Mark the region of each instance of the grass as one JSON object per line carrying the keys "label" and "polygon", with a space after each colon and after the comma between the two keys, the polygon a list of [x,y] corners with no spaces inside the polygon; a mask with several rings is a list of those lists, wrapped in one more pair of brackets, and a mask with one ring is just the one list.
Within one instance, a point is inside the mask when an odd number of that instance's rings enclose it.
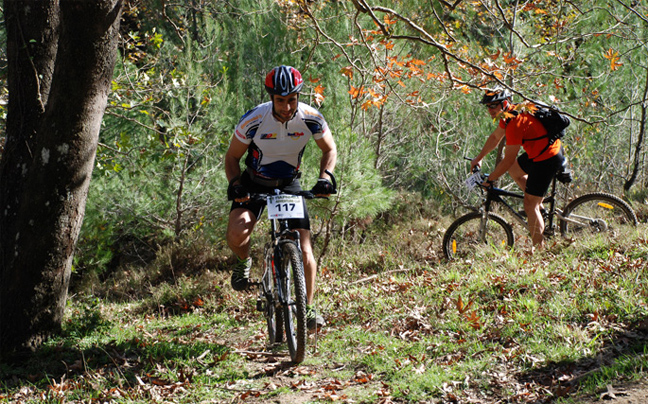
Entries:
{"label": "grass", "polygon": [[439,245],[445,223],[411,219],[406,225],[375,223],[380,232],[367,230],[364,243],[339,240],[321,268],[316,302],[328,321],[328,326],[309,340],[311,347],[305,362],[296,367],[289,363],[286,346],[266,347],[265,322],[255,308],[255,294],[231,292],[226,262],[213,262],[211,267],[173,265],[163,278],[152,268],[127,268],[139,286],[123,274],[79,291],[70,299],[63,335],[46,343],[32,358],[18,365],[0,364],[0,402],[42,403],[105,402],[113,403],[330,402],[497,402],[526,403],[573,399],[575,392],[594,392],[618,379],[641,379],[648,364],[645,345],[648,338],[648,275],[645,269],[648,255],[648,229],[645,224],[615,240],[590,239],[569,243],[561,241],[534,255],[519,249],[501,256],[489,256],[487,250],[479,261],[449,263],[439,259]]}

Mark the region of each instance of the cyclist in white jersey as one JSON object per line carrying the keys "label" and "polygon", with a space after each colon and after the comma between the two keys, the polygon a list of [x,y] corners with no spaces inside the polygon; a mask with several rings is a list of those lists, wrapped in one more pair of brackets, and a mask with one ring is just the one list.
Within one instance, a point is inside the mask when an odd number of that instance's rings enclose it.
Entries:
{"label": "cyclist in white jersey", "polygon": [[[236,128],[225,158],[225,171],[229,182],[228,199],[233,201],[230,212],[227,233],[228,244],[238,259],[230,279],[234,290],[245,290],[248,286],[250,269],[252,262],[250,256],[250,236],[265,204],[249,202],[249,192],[267,192],[276,188],[294,192],[302,189],[299,181],[301,160],[306,144],[312,137],[321,151],[319,179],[312,191],[319,196],[328,196],[335,191],[326,170],[333,172],[337,158],[337,149],[331,132],[323,116],[314,108],[299,102],[299,92],[303,86],[303,80],[298,70],[290,66],[277,66],[266,75],[265,87],[270,96],[270,101],[259,105],[243,115]],[[306,218],[291,220],[290,227],[300,232],[307,292],[307,318],[309,329],[324,325],[324,320],[312,307],[316,278],[317,268],[312,249],[308,214],[305,208]],[[246,152],[245,170],[241,170],[240,162]]]}

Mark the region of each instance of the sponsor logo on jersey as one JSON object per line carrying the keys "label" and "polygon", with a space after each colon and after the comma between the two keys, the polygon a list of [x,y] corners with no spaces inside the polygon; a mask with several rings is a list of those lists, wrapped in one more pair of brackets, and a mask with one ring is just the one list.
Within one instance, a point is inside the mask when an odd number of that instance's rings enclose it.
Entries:
{"label": "sponsor logo on jersey", "polygon": [[246,140],[247,137],[238,130],[236,130],[235,133],[238,138],[242,140]]}
{"label": "sponsor logo on jersey", "polygon": [[303,132],[297,132],[293,133],[288,133],[288,135],[289,137],[298,139],[304,136],[306,134]]}
{"label": "sponsor logo on jersey", "polygon": [[277,139],[277,134],[275,133],[269,133],[267,134],[262,134],[260,137],[260,139]]}
{"label": "sponsor logo on jersey", "polygon": [[256,120],[260,120],[262,117],[262,115],[260,114],[258,115],[256,115],[250,118],[241,124],[240,125],[240,126],[245,127],[251,123]]}
{"label": "sponsor logo on jersey", "polygon": [[321,119],[323,118],[321,114],[319,111],[312,109],[303,109],[302,111],[304,115],[316,117]]}

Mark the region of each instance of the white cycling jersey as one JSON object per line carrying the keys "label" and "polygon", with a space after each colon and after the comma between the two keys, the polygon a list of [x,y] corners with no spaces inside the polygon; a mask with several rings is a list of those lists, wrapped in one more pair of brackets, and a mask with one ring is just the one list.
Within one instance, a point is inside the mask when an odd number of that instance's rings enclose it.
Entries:
{"label": "white cycling jersey", "polygon": [[297,111],[291,120],[285,123],[280,122],[272,114],[272,101],[260,105],[244,114],[235,130],[236,138],[249,146],[245,164],[261,177],[276,179],[293,177],[298,173],[304,148],[310,138],[318,139],[332,135],[325,120],[318,110],[299,101]]}

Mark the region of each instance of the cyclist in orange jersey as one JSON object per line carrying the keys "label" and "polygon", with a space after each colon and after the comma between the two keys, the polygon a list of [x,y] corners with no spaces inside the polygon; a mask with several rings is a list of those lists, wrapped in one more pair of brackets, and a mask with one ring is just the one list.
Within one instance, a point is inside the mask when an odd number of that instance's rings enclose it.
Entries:
{"label": "cyclist in orange jersey", "polygon": [[[554,177],[563,164],[565,158],[563,152],[562,142],[558,139],[551,144],[546,136],[547,132],[541,122],[530,113],[526,112],[517,113],[512,102],[512,95],[508,89],[498,88],[486,91],[480,103],[486,106],[492,119],[499,119],[499,124],[486,141],[480,153],[471,161],[471,171],[475,166],[480,167],[484,157],[497,147],[502,138],[505,137],[506,143],[504,157],[490,174],[484,185],[489,187],[507,171],[524,192],[524,209],[528,219],[529,229],[534,246],[543,248],[544,238],[543,233],[545,224],[542,213],[542,201]],[[524,153],[517,157],[521,148],[525,149]]]}

